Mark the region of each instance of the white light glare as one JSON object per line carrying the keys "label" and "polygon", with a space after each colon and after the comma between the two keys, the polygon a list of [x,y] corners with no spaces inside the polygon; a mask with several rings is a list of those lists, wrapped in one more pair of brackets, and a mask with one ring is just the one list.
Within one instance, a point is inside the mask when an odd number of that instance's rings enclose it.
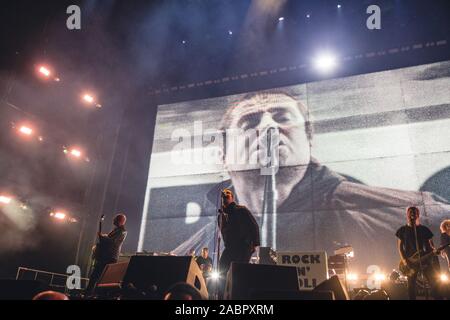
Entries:
{"label": "white light glare", "polygon": [[211,279],[216,280],[217,280],[221,277],[220,276],[219,272],[215,271],[211,273]]}
{"label": "white light glare", "polygon": [[440,275],[440,278],[441,282],[445,282],[445,283],[449,281],[449,279],[448,275],[443,273],[443,274]]}
{"label": "white light glare", "polygon": [[358,275],[355,273],[348,273],[347,276],[347,280],[350,281],[354,281],[358,280]]}
{"label": "white light glare", "polygon": [[73,156],[78,158],[81,157],[81,151],[80,151],[76,149],[72,149],[70,153],[72,154],[70,155],[74,155]]}
{"label": "white light glare", "polygon": [[66,216],[66,214],[61,212],[52,213],[54,212],[50,213],[50,216],[56,219],[61,220],[65,220]]}
{"label": "white light glare", "polygon": [[386,279],[386,275],[381,273],[376,273],[374,276],[375,280],[380,281],[385,281]]}
{"label": "white light glare", "polygon": [[7,204],[11,203],[12,199],[13,198],[7,197],[9,196],[0,195],[0,203],[3,204]]}
{"label": "white light glare", "polygon": [[90,94],[85,94],[83,97],[84,100],[89,103],[93,103],[94,101],[94,100],[93,96],[89,95]]}
{"label": "white light glare", "polygon": [[337,64],[336,57],[330,54],[326,53],[327,54],[322,54],[318,56],[314,62],[315,67],[319,72],[326,73],[330,72],[335,69],[335,68]]}
{"label": "white light glare", "polygon": [[50,70],[44,66],[41,66],[39,69],[39,73],[40,73],[46,77],[49,77],[51,74]]}
{"label": "white light glare", "polygon": [[26,135],[31,135],[33,132],[34,131],[30,128],[25,126],[21,126],[19,130],[22,133]]}
{"label": "white light glare", "polygon": [[279,20],[280,21],[284,21],[285,18],[283,17],[279,17],[278,21]]}

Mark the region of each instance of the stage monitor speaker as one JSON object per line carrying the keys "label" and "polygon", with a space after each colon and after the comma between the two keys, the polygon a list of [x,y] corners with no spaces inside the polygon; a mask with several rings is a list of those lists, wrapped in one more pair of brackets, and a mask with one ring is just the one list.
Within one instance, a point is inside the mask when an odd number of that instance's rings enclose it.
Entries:
{"label": "stage monitor speaker", "polygon": [[6,279],[4,280],[0,280],[0,300],[32,300],[33,297],[39,293],[48,290],[48,288],[43,282],[34,280],[12,280]]}
{"label": "stage monitor speaker", "polygon": [[[283,292],[299,291],[297,270],[296,267],[253,264],[237,263],[233,262],[228,272],[224,298],[226,300],[246,300],[257,299],[259,292]],[[271,297],[266,298],[271,299]]]}
{"label": "stage monitor speaker", "polygon": [[389,296],[390,300],[408,300],[409,298],[408,294],[407,283],[393,283],[389,281],[390,282],[383,283],[381,287],[381,289],[385,290]]}
{"label": "stage monitor speaker", "polygon": [[97,283],[97,288],[113,288],[115,287],[120,288],[122,284],[123,279],[127,271],[128,267],[129,261],[125,261],[127,262],[122,262],[110,264],[106,265],[105,269],[103,270],[102,274]]}
{"label": "stage monitor speaker", "polygon": [[336,300],[350,300],[350,297],[345,287],[342,283],[338,276],[333,276],[329,279],[324,281],[314,288],[313,291],[332,291],[334,294]]}
{"label": "stage monitor speaker", "polygon": [[133,256],[130,260],[125,274],[123,278],[123,286],[131,284],[140,291],[147,291],[153,288],[157,296],[162,298],[163,293],[177,282],[184,282],[190,284],[199,290],[204,299],[208,299],[208,293],[206,284],[199,266],[193,258],[189,256],[178,257],[170,256]]}

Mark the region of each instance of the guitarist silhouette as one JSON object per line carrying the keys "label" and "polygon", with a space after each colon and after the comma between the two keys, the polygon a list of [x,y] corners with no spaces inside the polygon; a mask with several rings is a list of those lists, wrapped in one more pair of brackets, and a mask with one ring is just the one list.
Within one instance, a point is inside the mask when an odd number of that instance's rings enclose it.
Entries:
{"label": "guitarist silhouette", "polygon": [[408,294],[410,300],[416,300],[417,291],[417,277],[419,273],[424,277],[426,277],[431,288],[432,295],[436,300],[441,298],[438,289],[437,277],[439,272],[439,262],[437,259],[437,255],[442,248],[436,250],[432,240],[433,234],[429,228],[420,224],[420,213],[418,207],[409,207],[407,210],[407,225],[400,227],[396,233],[399,254],[401,259],[400,266],[401,271],[408,277]]}
{"label": "guitarist silhouette", "polygon": [[101,231],[102,222],[104,218],[103,214],[99,224],[97,243],[93,249],[93,270],[90,276],[89,283],[86,292],[89,296],[92,294],[97,283],[106,265],[117,262],[120,254],[122,244],[126,238],[127,232],[125,229],[126,217],[124,214],[119,214],[114,217],[113,222],[115,228],[108,234],[102,234]]}

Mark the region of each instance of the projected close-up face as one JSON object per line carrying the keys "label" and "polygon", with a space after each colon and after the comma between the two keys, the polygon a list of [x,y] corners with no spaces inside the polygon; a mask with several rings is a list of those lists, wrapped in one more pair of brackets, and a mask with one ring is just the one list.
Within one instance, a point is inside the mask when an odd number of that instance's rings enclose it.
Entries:
{"label": "projected close-up face", "polygon": [[238,170],[242,168],[241,164],[254,164],[258,163],[258,152],[267,140],[268,131],[274,129],[278,129],[278,139],[273,141],[278,145],[272,147],[278,149],[279,163],[280,166],[286,166],[305,165],[309,163],[310,157],[310,141],[306,129],[306,114],[302,114],[299,107],[299,103],[293,98],[285,94],[279,93],[258,93],[245,98],[234,106],[231,106],[224,118],[223,124],[225,132],[228,130],[244,133],[247,139],[233,139],[233,143],[227,143],[227,149],[225,163],[229,170]]}

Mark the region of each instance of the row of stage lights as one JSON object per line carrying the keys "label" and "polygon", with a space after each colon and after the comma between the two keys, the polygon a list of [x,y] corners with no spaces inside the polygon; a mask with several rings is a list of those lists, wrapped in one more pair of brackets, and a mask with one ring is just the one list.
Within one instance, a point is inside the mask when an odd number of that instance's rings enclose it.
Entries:
{"label": "row of stage lights", "polygon": [[[28,210],[28,206],[25,204],[18,201],[16,202],[14,197],[8,194],[0,194],[0,208],[5,208],[9,206],[19,208],[23,210]],[[78,221],[79,220],[62,210],[57,210],[55,211],[51,211],[48,215],[56,221],[71,223],[77,223]]]}
{"label": "row of stage lights", "polygon": [[[45,80],[51,80],[56,82],[60,82],[61,80],[60,78],[55,76],[54,73],[51,68],[45,65],[40,65],[37,67],[37,71],[41,78]],[[81,96],[82,101],[89,105],[99,108],[103,106],[97,102],[95,97],[90,93],[86,92],[83,92]]]}
{"label": "row of stage lights", "polygon": [[[55,73],[52,68],[46,65],[39,65],[36,69],[38,75],[41,79],[50,81],[61,82],[61,78],[55,75]],[[13,123],[12,127],[17,130],[19,134],[28,137],[32,137],[36,136],[36,139],[40,142],[44,142],[44,137],[41,135],[37,135],[32,125],[26,124],[21,124],[17,126]],[[63,153],[76,159],[82,159],[87,162],[91,162],[89,158],[84,156],[80,148],[76,147],[69,147],[63,146],[62,151]],[[89,106],[93,106],[97,108],[102,108],[102,106],[97,100],[94,95],[88,92],[83,92],[81,95],[81,101]]]}
{"label": "row of stage lights", "polygon": [[[84,156],[83,153],[80,148],[76,147],[69,147],[63,146],[62,148],[62,152],[67,155],[72,157],[75,159],[82,159],[87,162],[91,162],[89,158]],[[35,130],[31,128],[31,126],[24,124],[17,126],[14,124],[12,124],[12,128],[16,130],[17,130],[18,134],[19,134],[25,137],[30,138],[35,136]],[[35,138],[40,142],[44,142],[44,137],[40,135]]]}
{"label": "row of stage lights", "polygon": [[[40,142],[44,142],[44,137],[38,134],[34,128],[34,126],[28,123],[24,123],[17,125],[13,123],[12,128],[20,135],[29,139],[34,138]],[[42,79],[48,81],[61,82],[61,78],[55,75],[55,72],[48,65],[40,65],[36,67],[36,74]],[[89,158],[85,156],[80,148],[74,146],[70,147],[63,146],[61,152],[70,157],[76,160],[82,160],[87,162],[91,162]],[[0,207],[12,206],[19,207],[24,210],[29,209],[25,204],[19,201],[15,201],[15,197],[8,194],[0,194]],[[56,221],[71,223],[78,223],[77,219],[63,210],[57,210],[49,213],[49,216]],[[85,92],[81,94],[81,101],[90,106],[101,108],[102,106],[91,93]]]}

